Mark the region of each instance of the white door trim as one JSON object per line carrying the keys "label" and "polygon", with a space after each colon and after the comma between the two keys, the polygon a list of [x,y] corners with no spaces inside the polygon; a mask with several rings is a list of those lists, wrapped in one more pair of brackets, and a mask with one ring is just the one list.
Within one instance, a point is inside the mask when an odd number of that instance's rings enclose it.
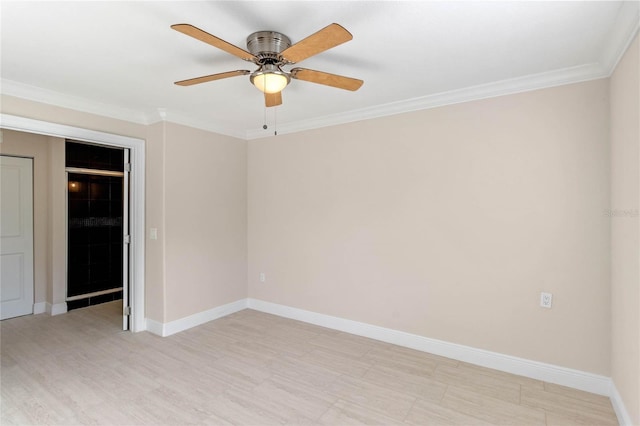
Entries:
{"label": "white door trim", "polygon": [[132,308],[131,319],[131,330],[135,332],[146,330],[146,326],[144,306],[145,268],[144,260],[145,236],[145,143],[144,139],[129,137],[27,118],[5,114],[0,114],[0,128],[57,137],[66,138],[106,145],[128,148],[130,152],[131,173],[130,178],[131,191],[130,216],[131,253],[130,270],[130,292],[129,296]]}
{"label": "white door trim", "polygon": [[129,228],[130,220],[129,216],[130,212],[129,208],[130,200],[130,186],[129,188],[130,172],[129,168],[130,162],[130,154],[129,149],[124,149],[123,163],[122,192],[123,196],[122,215],[122,229],[123,233],[122,238],[122,278],[123,290],[122,288],[123,328],[125,331],[130,329],[130,319],[131,319],[129,306],[130,300],[129,296],[130,284],[130,272],[129,268],[130,262],[130,253],[131,241]]}

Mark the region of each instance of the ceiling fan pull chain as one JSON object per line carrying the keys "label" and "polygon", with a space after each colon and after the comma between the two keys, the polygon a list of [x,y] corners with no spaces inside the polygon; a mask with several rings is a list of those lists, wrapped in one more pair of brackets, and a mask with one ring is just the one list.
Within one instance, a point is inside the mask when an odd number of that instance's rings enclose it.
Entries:
{"label": "ceiling fan pull chain", "polygon": [[264,114],[263,129],[266,130],[268,128],[267,123],[267,108],[265,104],[264,109]]}
{"label": "ceiling fan pull chain", "polygon": [[274,110],[274,136],[277,136],[277,111],[278,107],[275,107]]}

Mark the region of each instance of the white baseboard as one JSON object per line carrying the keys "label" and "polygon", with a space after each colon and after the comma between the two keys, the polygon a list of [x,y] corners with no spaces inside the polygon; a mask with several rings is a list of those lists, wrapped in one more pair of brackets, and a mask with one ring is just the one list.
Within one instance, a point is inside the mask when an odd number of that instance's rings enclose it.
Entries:
{"label": "white baseboard", "polygon": [[632,426],[633,423],[629,414],[625,406],[621,396],[618,391],[614,383],[612,382],[610,399],[616,415],[618,419],[620,426]]}
{"label": "white baseboard", "polygon": [[53,316],[56,315],[63,314],[67,312],[67,306],[66,302],[59,303],[55,304],[52,304],[47,302],[45,308],[45,312]]}
{"label": "white baseboard", "polygon": [[163,336],[163,323],[153,320],[147,318],[146,321],[146,331],[159,336]]}
{"label": "white baseboard", "polygon": [[590,373],[489,351],[412,334],[404,332],[363,323],[254,299],[248,298],[248,308],[329,328],[386,342],[498,370],[552,383],[558,384],[593,393],[607,396],[611,395],[612,382],[610,378]]}
{"label": "white baseboard", "polygon": [[33,304],[33,313],[34,315],[39,314],[46,313],[46,302],[37,302]]}
{"label": "white baseboard", "polygon": [[633,425],[620,395],[612,382],[611,378],[591,373],[466,346],[337,317],[255,299],[243,299],[167,323],[163,323],[150,319],[146,320],[146,330],[160,336],[165,337],[242,310],[247,308],[283,317],[301,321],[422,351],[489,368],[610,397],[613,407],[621,425]]}
{"label": "white baseboard", "polygon": [[146,324],[147,331],[160,336],[165,337],[191,328],[222,317],[245,309],[247,308],[247,299],[242,299],[235,302],[220,306],[176,320],[166,323],[161,323],[153,320],[147,319]]}

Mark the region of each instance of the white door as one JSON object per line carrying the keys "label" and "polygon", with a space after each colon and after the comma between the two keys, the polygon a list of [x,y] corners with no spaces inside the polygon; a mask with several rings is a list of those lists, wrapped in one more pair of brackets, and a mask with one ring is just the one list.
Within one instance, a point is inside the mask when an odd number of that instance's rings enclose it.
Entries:
{"label": "white door", "polygon": [[33,159],[27,158],[0,156],[0,238],[0,320],[33,313],[34,293],[33,260]]}

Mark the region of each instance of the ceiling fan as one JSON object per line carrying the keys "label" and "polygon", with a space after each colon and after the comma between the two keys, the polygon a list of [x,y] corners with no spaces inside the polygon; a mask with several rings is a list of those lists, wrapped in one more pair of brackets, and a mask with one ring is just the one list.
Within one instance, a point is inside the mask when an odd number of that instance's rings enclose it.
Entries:
{"label": "ceiling fan", "polygon": [[184,34],[204,42],[258,66],[258,69],[252,72],[248,70],[236,70],[199,77],[175,82],[176,85],[187,86],[232,77],[250,74],[250,82],[265,94],[265,106],[270,107],[283,104],[281,92],[290,82],[292,78],[352,91],[358,90],[363,84],[362,80],[299,67],[291,69],[288,73],[281,68],[287,65],[294,64],[352,39],[352,35],[344,28],[338,24],[333,23],[293,45],[287,36],[281,33],[273,31],[257,31],[247,37],[247,51],[189,24],[174,24],[171,28]]}

